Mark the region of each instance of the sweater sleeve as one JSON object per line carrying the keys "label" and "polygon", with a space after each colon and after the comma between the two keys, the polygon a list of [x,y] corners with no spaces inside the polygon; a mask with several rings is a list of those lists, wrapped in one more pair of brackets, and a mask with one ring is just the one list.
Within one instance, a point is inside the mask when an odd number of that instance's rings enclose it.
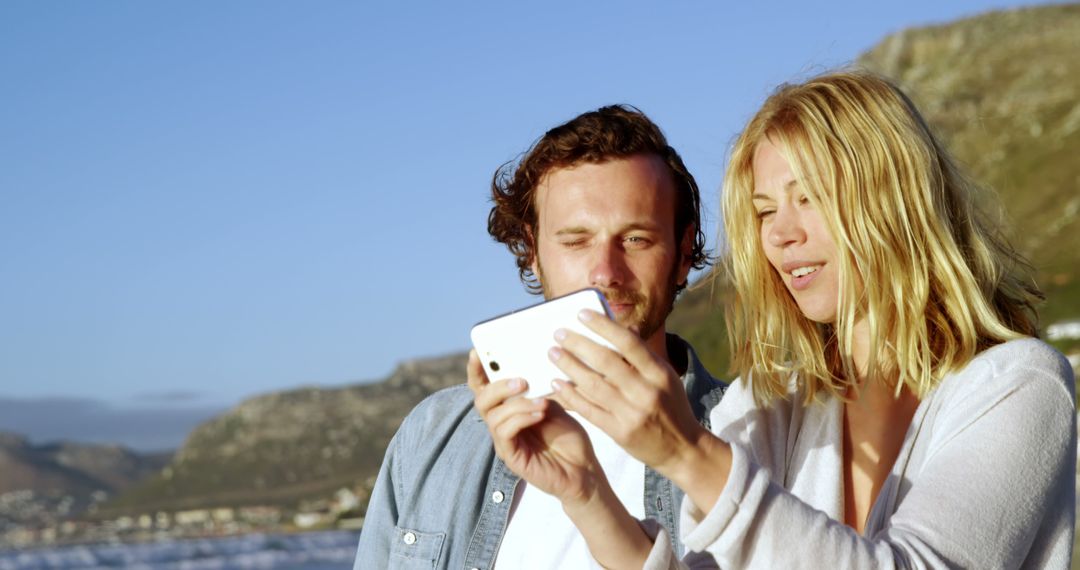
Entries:
{"label": "sweater sleeve", "polygon": [[898,508],[876,535],[865,537],[799,499],[774,481],[739,445],[733,443],[733,465],[725,487],[709,513],[699,512],[689,500],[683,502],[682,521],[683,539],[689,550],[709,553],[720,567],[751,568],[845,567],[850,568],[1013,568],[1022,566],[1069,568],[1075,503],[1073,468],[1076,460],[1076,421],[1071,370],[1059,355],[1031,365],[1023,360],[980,362],[943,401],[931,434],[925,458],[920,465],[903,473],[909,487]]}
{"label": "sweater sleeve", "polygon": [[639,522],[643,530],[653,541],[653,547],[643,566],[643,570],[714,570],[720,568],[710,552],[688,552],[681,560],[677,559],[665,528],[653,519],[647,519]]}

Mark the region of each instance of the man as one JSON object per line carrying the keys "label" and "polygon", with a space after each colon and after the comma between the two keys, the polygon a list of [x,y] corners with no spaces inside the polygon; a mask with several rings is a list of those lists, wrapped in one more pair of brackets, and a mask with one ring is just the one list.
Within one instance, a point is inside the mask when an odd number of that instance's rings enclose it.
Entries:
{"label": "man", "polygon": [[[657,126],[637,109],[611,105],[585,114],[547,132],[516,165],[510,162],[496,171],[492,187],[494,205],[489,216],[489,233],[516,256],[520,276],[529,289],[551,299],[590,286],[603,291],[618,323],[637,332],[654,354],[668,361],[682,377],[694,414],[704,424],[725,386],[711,377],[685,342],[664,330],[677,293],[686,286],[689,270],[706,266],[698,186]],[[473,406],[473,393],[464,385],[434,393],[412,411],[391,442],[370,501],[354,568],[494,568],[561,566],[584,567],[594,564],[579,533],[546,495],[522,482],[495,454],[487,426]],[[656,519],[674,537],[678,537],[678,511],[683,492],[586,426],[608,478],[631,515]],[[472,361],[470,375],[483,374]]]}

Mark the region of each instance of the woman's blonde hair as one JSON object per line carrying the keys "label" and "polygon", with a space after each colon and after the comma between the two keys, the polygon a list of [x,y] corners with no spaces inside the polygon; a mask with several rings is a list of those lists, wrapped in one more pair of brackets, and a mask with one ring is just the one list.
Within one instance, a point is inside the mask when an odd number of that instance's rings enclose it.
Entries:
{"label": "woman's blonde hair", "polygon": [[[845,398],[857,375],[851,357],[855,322],[865,318],[871,351],[866,373],[894,384],[897,391],[905,384],[922,399],[948,373],[962,368],[982,349],[1014,338],[1037,335],[1035,303],[1043,298],[1030,277],[1030,266],[1005,242],[999,224],[987,219],[976,205],[987,196],[963,175],[906,95],[889,81],[868,72],[846,71],[822,75],[800,84],[782,85],[770,96],[736,141],[723,185],[723,212],[727,243],[727,268],[736,294],[726,310],[733,370],[745,378],[753,371],[752,389],[759,403],[788,393],[792,372],[808,402],[821,388]],[[760,223],[751,201],[754,151],[766,139],[777,147],[829,227],[837,248],[840,282],[837,317],[834,323],[816,324],[803,315],[762,251]]]}

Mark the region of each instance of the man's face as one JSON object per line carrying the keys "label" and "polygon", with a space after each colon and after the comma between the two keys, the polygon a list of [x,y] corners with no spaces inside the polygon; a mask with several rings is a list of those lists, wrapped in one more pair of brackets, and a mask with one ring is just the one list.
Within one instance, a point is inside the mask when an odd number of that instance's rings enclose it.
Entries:
{"label": "man's face", "polygon": [[693,228],[677,240],[674,229],[676,195],[669,171],[661,159],[653,155],[636,156],[599,163],[587,163],[551,171],[537,188],[536,197],[537,220],[536,255],[531,268],[540,280],[545,298],[553,298],[587,287],[595,287],[603,292],[617,322],[637,331],[645,341],[663,346],[664,322],[670,309],[676,285],[686,279],[689,271],[689,251]]}

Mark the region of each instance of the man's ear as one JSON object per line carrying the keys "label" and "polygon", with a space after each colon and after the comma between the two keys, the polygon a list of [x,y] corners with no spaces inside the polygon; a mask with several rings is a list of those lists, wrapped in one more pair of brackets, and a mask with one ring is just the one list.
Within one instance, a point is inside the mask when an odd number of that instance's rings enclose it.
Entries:
{"label": "man's ear", "polygon": [[685,230],[682,237],[679,249],[679,270],[677,284],[688,284],[688,277],[692,263],[692,258],[697,229],[695,225],[689,224]]}
{"label": "man's ear", "polygon": [[532,227],[526,224],[524,230],[524,238],[526,242],[527,249],[530,253],[529,266],[531,271],[534,276],[538,276],[538,254],[533,229]]}

